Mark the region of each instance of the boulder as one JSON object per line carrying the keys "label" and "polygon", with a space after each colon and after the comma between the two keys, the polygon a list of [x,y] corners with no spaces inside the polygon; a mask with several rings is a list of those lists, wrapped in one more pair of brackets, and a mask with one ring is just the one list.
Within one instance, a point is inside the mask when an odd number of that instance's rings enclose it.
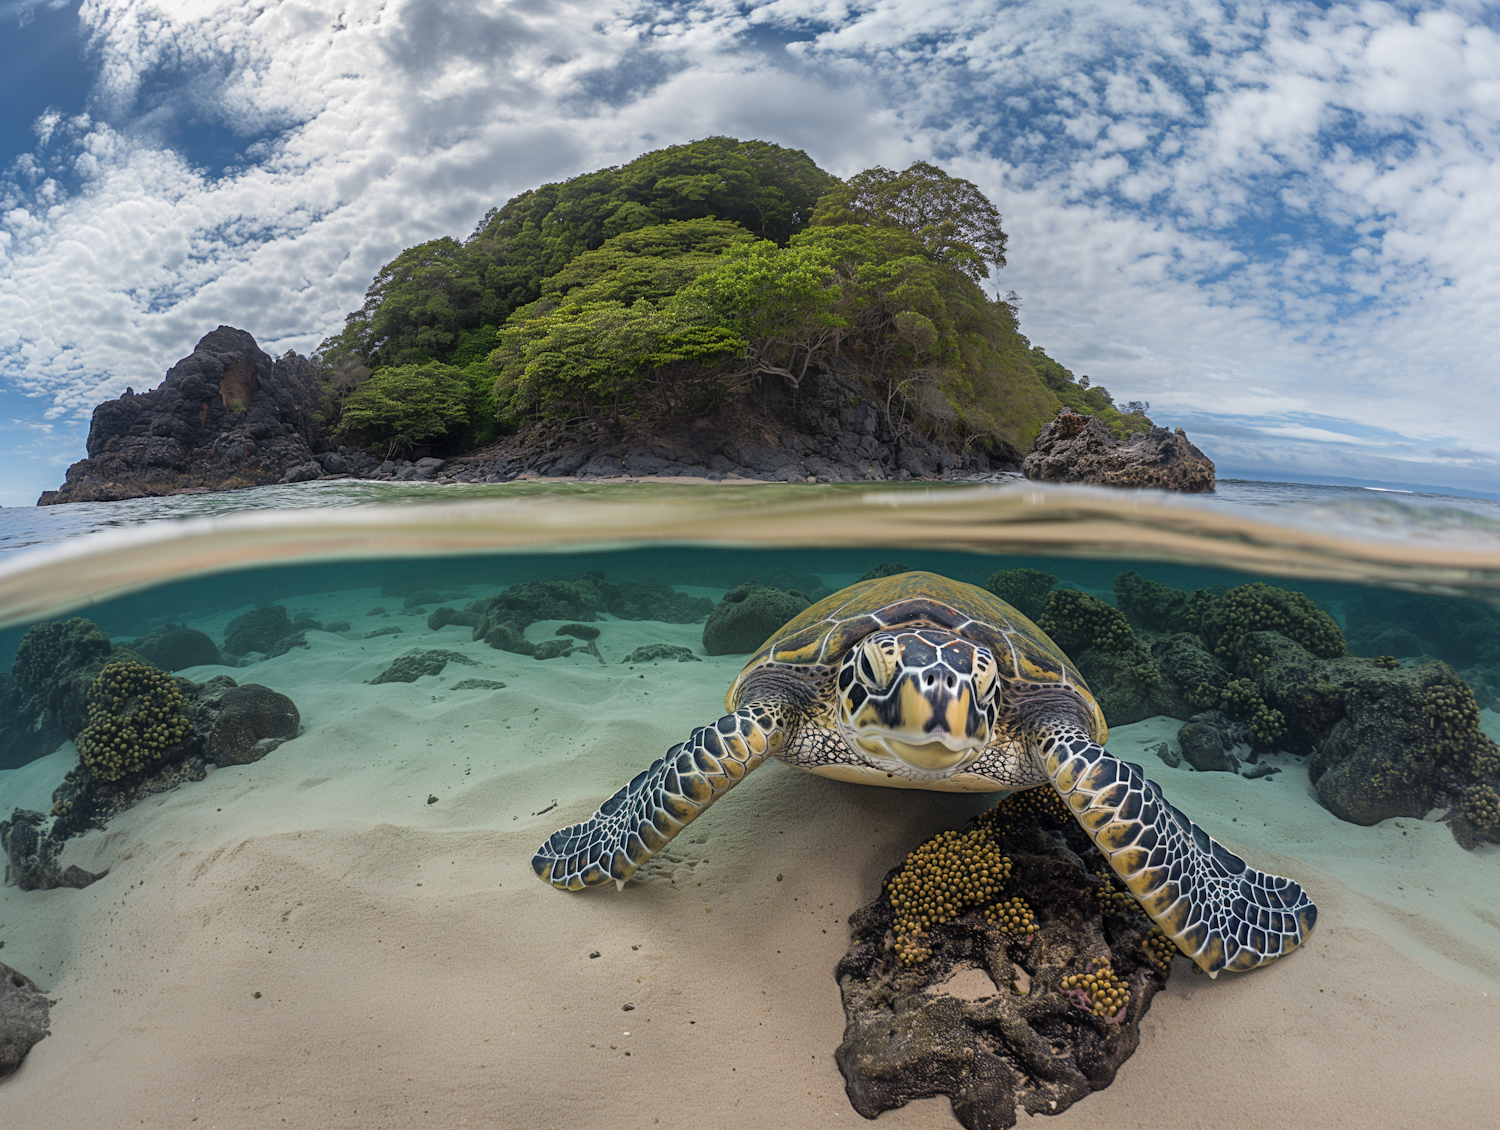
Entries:
{"label": "boulder", "polygon": [[224,659],[217,646],[206,633],[177,624],[170,623],[131,643],[131,649],[151,663],[169,672],[195,666],[224,664]]}
{"label": "boulder", "polygon": [[639,647],[620,661],[626,664],[652,663],[662,660],[674,660],[678,662],[701,661],[689,648],[674,645],[658,643]]}
{"label": "boulder", "polygon": [[1236,744],[1223,715],[1216,712],[1208,712],[1198,715],[1179,729],[1177,740],[1183,758],[1195,769],[1201,772],[1239,772],[1239,762],[1232,752]]}
{"label": "boulder", "polygon": [[1117,441],[1098,419],[1064,408],[1041,430],[1022,464],[1022,473],[1031,480],[1129,487],[1147,487],[1188,492],[1213,491],[1215,480],[1214,464],[1189,441],[1181,428],[1172,431],[1158,426],[1135,434],[1126,442]]}
{"label": "boulder", "polygon": [[245,684],[226,688],[220,696],[206,703],[212,718],[204,744],[204,758],[220,767],[252,763],[262,758],[286,741],[297,736],[300,729],[300,712],[290,697],[258,684]]}
{"label": "boulder", "polygon": [[294,634],[294,626],[283,605],[260,607],[232,619],[225,629],[224,650],[237,655],[242,655],[254,652],[269,654],[280,641]]}
{"label": "boulder", "polygon": [[707,655],[745,654],[755,651],[779,628],[813,603],[805,594],[797,591],[788,592],[762,585],[751,579],[729,591],[710,614],[704,628],[703,645]]}
{"label": "boulder", "polygon": [[69,467],[64,484],[56,491],[43,492],[38,505],[165,495],[189,488],[229,489],[281,482],[289,468],[312,468],[311,478],[323,472],[313,458],[316,366],[294,353],[273,361],[246,331],[222,325],[199,341],[191,354],[173,366],[157,389],[101,403],[94,412],[87,442],[88,458]]}
{"label": "boulder", "polygon": [[0,962],[0,1080],[15,1072],[32,1047],[49,1034],[49,1004],[47,998],[30,978]]}
{"label": "boulder", "polygon": [[[107,872],[91,873],[74,864],[64,868],[58,861],[64,841],[53,836],[51,830],[43,827],[48,820],[42,813],[16,808],[8,821],[0,821],[0,851],[6,858],[5,882],[24,891],[66,888],[81,889],[102,878]],[[4,1050],[0,1049],[0,1061]]]}

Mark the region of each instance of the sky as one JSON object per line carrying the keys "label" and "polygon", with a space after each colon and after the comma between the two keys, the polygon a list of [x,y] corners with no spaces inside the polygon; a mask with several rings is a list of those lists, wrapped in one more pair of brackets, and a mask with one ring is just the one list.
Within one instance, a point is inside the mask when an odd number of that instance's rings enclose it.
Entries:
{"label": "sky", "polygon": [[1156,422],[1184,428],[1227,476],[1330,477],[1500,492],[1494,418],[1500,359],[1500,6],[1478,3],[910,0],[649,3],[606,0],[0,0],[0,504],[29,505],[82,456],[92,406],[125,390],[153,388],[202,335],[222,323],[250,330],[269,353],[310,352],[356,308],[377,270],[406,246],[442,235],[466,236],[487,210],[532,186],[627,161],[648,150],[721,133],[799,148],[838,176],[926,159],[975,182],[1000,207],[1010,244],[998,291],[1019,293],[1022,332],[1123,401],[1148,400]]}

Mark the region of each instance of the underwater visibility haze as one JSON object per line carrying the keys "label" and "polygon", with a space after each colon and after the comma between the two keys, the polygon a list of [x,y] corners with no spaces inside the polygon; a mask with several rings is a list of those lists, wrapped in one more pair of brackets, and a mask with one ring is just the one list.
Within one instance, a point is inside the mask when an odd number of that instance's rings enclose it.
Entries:
{"label": "underwater visibility haze", "polygon": [[[0,843],[8,862],[0,903],[0,960],[32,980],[51,1029],[0,1087],[0,1110],[32,1127],[159,1125],[368,1127],[477,1125],[806,1126],[877,1116],[893,1126],[1007,1126],[1027,1112],[1066,1126],[1155,1126],[1171,1110],[1201,1125],[1478,1125],[1493,1117],[1492,1050],[1500,1045],[1500,522],[1492,504],[1247,485],[1214,501],[1033,485],[747,488],[513,485],[441,490],[229,515],[170,498],[139,516],[192,516],[102,531],[80,508],[66,538],[32,514],[7,528],[0,576]],[[857,772],[827,754],[836,733],[855,733],[871,760]],[[857,783],[873,771],[907,776],[902,789]],[[964,774],[997,791],[941,791]]]}

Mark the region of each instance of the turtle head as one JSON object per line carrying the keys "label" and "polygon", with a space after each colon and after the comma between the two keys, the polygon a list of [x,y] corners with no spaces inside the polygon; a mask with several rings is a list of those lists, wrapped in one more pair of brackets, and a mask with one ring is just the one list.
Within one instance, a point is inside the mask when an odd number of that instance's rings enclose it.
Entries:
{"label": "turtle head", "polygon": [[846,736],[859,749],[878,763],[894,762],[929,774],[953,773],[974,760],[988,744],[996,715],[997,663],[991,650],[945,630],[910,629],[873,633],[851,649],[838,672],[837,713]]}

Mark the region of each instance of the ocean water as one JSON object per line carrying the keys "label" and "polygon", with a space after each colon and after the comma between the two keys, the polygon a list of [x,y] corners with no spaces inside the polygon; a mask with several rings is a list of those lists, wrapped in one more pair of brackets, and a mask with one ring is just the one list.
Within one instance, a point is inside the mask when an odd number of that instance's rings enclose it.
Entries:
{"label": "ocean water", "polygon": [[[203,635],[223,660],[177,667],[179,679],[262,685],[296,703],[300,732],[256,761],[210,769],[68,838],[59,862],[109,874],[84,888],[0,892],[0,956],[57,998],[51,1036],[0,1090],[0,1107],[70,1080],[74,1095],[52,1119],[122,1127],[151,1112],[168,1124],[259,1125],[277,1101],[301,1125],[491,1125],[616,1124],[694,1048],[692,1031],[772,1024],[799,1057],[786,1095],[806,1086],[806,1125],[853,1115],[831,1058],[841,1020],[832,964],[847,943],[847,916],[879,893],[880,877],[931,832],[961,825],[994,798],[886,791],[766,769],[713,807],[615,899],[549,891],[530,874],[530,851],[555,828],[583,818],[631,776],[722,712],[722,697],[747,655],[706,653],[703,616],[746,580],[819,598],[876,571],[923,570],[981,586],[1005,571],[1036,570],[1108,607],[1121,606],[1122,574],[1216,599],[1259,582],[1300,596],[1338,627],[1350,655],[1462,681],[1483,733],[1500,738],[1500,502],[1344,488],[1227,481],[1211,499],[1005,482],[969,485],[699,488],[670,484],[436,486],[342,483],[0,513],[0,670],[36,625],[85,616],[118,648],[136,648],[171,624]],[[1500,849],[1482,835],[1463,846],[1447,822],[1463,798],[1436,788],[1430,809],[1359,825],[1330,812],[1310,775],[1320,750],[1249,733],[1250,713],[1232,716],[1232,770],[1199,771],[1183,761],[1178,732],[1200,705],[1155,713],[1141,688],[1113,695],[1111,752],[1138,763],[1186,813],[1255,861],[1299,880],[1325,907],[1305,953],[1231,982],[1262,986],[1249,1011],[1316,990],[1273,973],[1372,952],[1372,970],[1396,957],[1466,997],[1500,992]],[[531,583],[581,579],[615,593],[609,608],[537,605],[520,632],[528,649],[575,641],[555,659],[500,649],[440,616]],[[0,820],[21,808],[55,820],[54,793],[79,760],[75,743],[17,739],[18,716],[0,720]],[[407,994],[341,979],[358,964],[453,1001],[452,1026],[412,1024],[436,1040],[460,1039],[431,1062],[407,1042],[400,1017],[429,1007]],[[773,1112],[731,1081],[707,1086],[713,1125],[758,1125]],[[1202,1036],[1184,1009],[1223,1009],[1180,968],[1152,1016]],[[271,607],[291,621],[281,648],[232,647],[237,621]],[[73,1073],[101,1061],[116,1079],[134,1057],[167,1057],[121,1094]],[[249,1008],[270,998],[317,1039],[280,1041]],[[1178,623],[1148,625],[1131,607],[1138,644],[1161,665]],[[550,1057],[594,1063],[588,1083],[536,1082]],[[1146,1044],[1120,1072],[1157,1080],[1168,1068]],[[403,658],[436,651],[435,673],[382,681]],[[953,1125],[944,1103],[907,1109],[903,1125]],[[1358,1005],[1300,1033],[1312,1048],[1366,1006]],[[1224,1084],[1247,1099],[1279,1053]],[[1374,1046],[1364,1072],[1399,1071],[1401,1049]],[[302,1091],[272,1100],[265,1072],[296,1073]],[[1348,932],[1382,934],[1384,950],[1349,950]],[[747,937],[715,936],[716,915],[743,923]],[[817,968],[795,977],[779,964],[792,952]],[[1407,1006],[1372,994],[1370,1019]],[[24,712],[12,672],[0,701]],[[695,1124],[669,1102],[658,1124]],[[1105,1091],[1070,1112],[1102,1114]],[[466,1083],[453,1084],[443,1057],[462,1063]],[[385,937],[424,955],[392,958]],[[1226,652],[1224,678],[1244,677]]]}

